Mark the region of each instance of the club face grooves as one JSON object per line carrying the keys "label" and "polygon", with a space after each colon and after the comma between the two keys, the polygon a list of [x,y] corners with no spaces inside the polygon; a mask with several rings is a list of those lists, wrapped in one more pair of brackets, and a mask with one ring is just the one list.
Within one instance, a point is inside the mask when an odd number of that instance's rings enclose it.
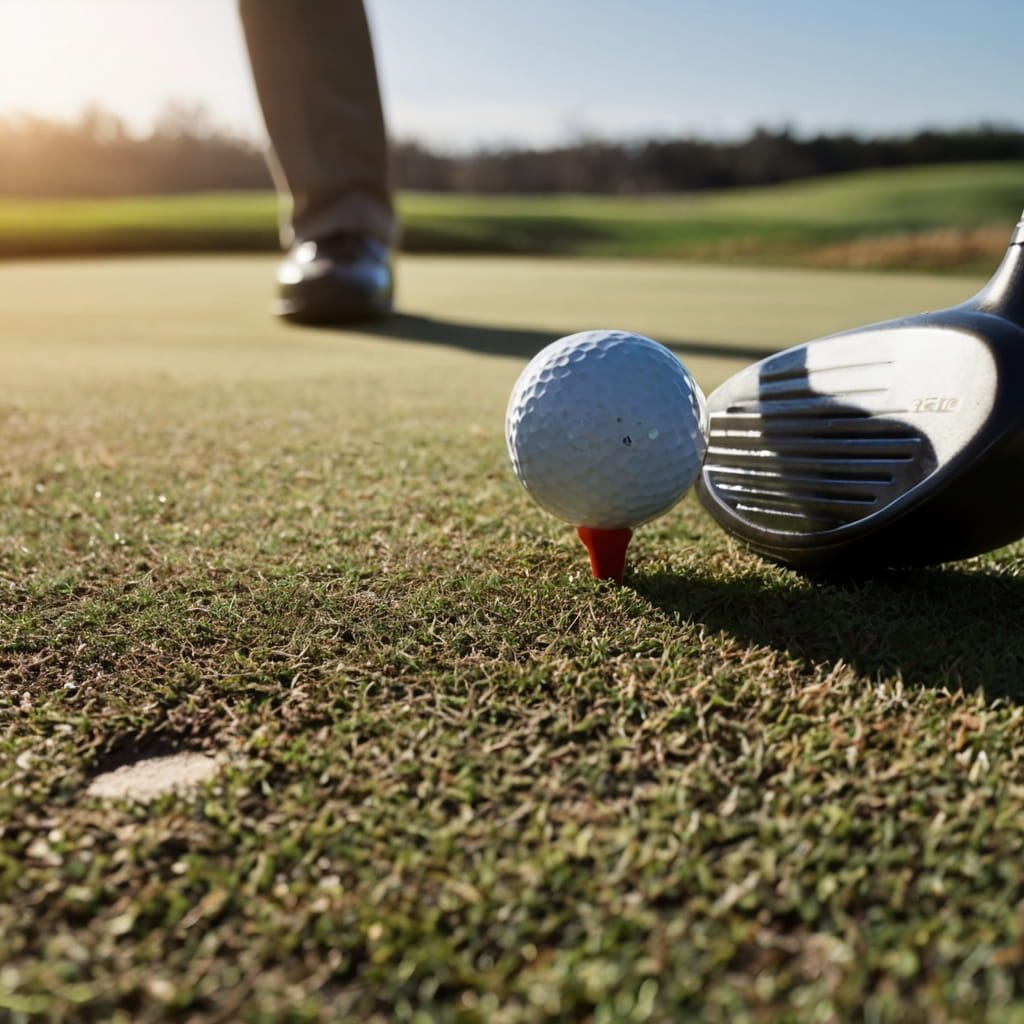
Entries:
{"label": "club face grooves", "polygon": [[[879,383],[846,386],[827,396],[814,389],[807,365],[793,366],[793,355],[786,356],[783,370],[774,370],[775,358],[765,361],[751,383],[721,410],[712,409],[709,419],[710,441],[704,467],[705,483],[735,518],[762,530],[806,537],[837,530],[880,511],[935,470],[936,461],[925,436],[910,425],[852,404],[871,395],[883,410],[889,405],[889,389]],[[815,378],[831,377],[841,386],[844,380],[876,380],[891,367],[891,361],[825,365]]]}

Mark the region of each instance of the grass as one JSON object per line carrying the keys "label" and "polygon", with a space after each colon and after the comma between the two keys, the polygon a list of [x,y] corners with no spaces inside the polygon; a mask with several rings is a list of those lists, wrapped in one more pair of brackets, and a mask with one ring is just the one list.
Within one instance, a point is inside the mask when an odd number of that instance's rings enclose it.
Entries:
{"label": "grass", "polygon": [[[645,257],[739,263],[938,269],[982,272],[999,256],[1024,195],[1024,162],[917,167],[832,176],[756,189],[657,197],[402,195],[399,204],[407,251]],[[230,193],[104,200],[0,201],[0,256],[111,252],[209,251],[269,251],[277,248],[274,196],[261,193]]]}
{"label": "grass", "polygon": [[[571,530],[533,508],[508,471],[500,429],[506,395],[524,361],[549,338],[596,323],[622,323],[671,343],[708,389],[761,351],[842,325],[962,298],[976,279],[599,262],[406,258],[400,272],[404,314],[370,332],[290,331],[264,315],[271,257],[12,263],[0,269],[3,455],[0,486],[0,1016],[8,1020],[931,1021],[1024,1019],[1024,772],[1020,545],[962,565],[826,586],[764,563],[729,542],[692,500],[638,532],[624,589],[595,584]],[[88,798],[88,779],[127,752],[177,748],[226,752],[230,764],[214,783],[146,805]]]}

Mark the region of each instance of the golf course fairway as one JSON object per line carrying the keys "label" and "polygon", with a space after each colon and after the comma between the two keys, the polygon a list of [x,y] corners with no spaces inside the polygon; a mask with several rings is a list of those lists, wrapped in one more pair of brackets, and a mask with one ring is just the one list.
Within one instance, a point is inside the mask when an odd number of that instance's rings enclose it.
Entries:
{"label": "golf course fairway", "polygon": [[[984,278],[553,259],[405,257],[398,266],[399,313],[371,327],[345,330],[291,328],[268,316],[274,258],[266,256],[17,261],[0,266],[0,1020],[519,1021],[1024,1020],[1024,550],[1018,545],[950,567],[823,584],[761,561],[723,535],[690,495],[665,517],[636,531],[623,588],[595,583],[573,530],[534,507],[507,467],[502,425],[508,392],[528,358],[558,336],[592,328],[624,328],[671,346],[707,391],[754,359],[816,335],[966,299]],[[190,755],[188,784],[143,792],[98,785],[110,772],[168,755]]]}

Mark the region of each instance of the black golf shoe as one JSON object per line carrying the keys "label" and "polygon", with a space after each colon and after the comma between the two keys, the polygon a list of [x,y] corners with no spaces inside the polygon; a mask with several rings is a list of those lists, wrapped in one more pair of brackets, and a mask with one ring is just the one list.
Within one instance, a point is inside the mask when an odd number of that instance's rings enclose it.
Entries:
{"label": "black golf shoe", "polygon": [[391,312],[393,297],[392,253],[388,247],[370,238],[354,235],[344,235],[321,241],[307,241],[296,244],[287,254],[277,269],[277,297],[272,306],[274,314],[290,321],[307,324],[347,324],[374,319]]}

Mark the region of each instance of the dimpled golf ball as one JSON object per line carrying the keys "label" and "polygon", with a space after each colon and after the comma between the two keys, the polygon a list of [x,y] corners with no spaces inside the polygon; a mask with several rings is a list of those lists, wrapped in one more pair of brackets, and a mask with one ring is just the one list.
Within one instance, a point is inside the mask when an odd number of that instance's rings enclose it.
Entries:
{"label": "dimpled golf ball", "polygon": [[666,513],[698,478],[707,446],[707,418],[704,395],[690,373],[670,350],[650,339],[623,331],[596,330],[563,337],[540,351],[524,369],[511,393],[506,416],[506,441],[513,468],[520,482],[544,510],[574,525],[605,529],[632,528]]}

